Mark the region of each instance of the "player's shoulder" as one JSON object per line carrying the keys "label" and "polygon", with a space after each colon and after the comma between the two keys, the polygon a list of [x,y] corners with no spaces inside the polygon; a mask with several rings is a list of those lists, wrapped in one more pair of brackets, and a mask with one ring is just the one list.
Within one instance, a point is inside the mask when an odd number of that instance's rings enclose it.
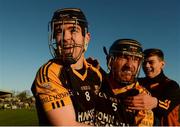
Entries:
{"label": "player's shoulder", "polygon": [[61,71],[62,65],[57,62],[56,60],[52,59],[42,65],[39,69],[36,74],[36,76],[35,80],[39,80],[41,82],[39,83],[49,82],[49,79],[54,79],[55,77],[57,81],[59,74]]}
{"label": "player's shoulder", "polygon": [[164,85],[169,88],[175,88],[173,89],[178,88],[179,88],[179,84],[174,80],[167,77],[166,77],[163,82]]}
{"label": "player's shoulder", "polygon": [[[39,69],[36,74],[33,84],[34,88],[36,86],[40,87],[39,86],[43,87],[41,86],[52,86],[52,85],[54,86],[55,85],[54,82],[59,83],[57,84],[61,84],[61,81],[59,79],[59,73],[61,73],[62,64],[60,64],[55,60],[51,59],[53,60],[50,60],[43,64]],[[53,81],[54,81],[53,84],[52,81]]]}
{"label": "player's shoulder", "polygon": [[49,70],[54,71],[56,71],[60,69],[61,67],[62,69],[62,64],[61,64],[56,60],[52,59],[48,61],[42,65],[40,67],[38,71],[39,73],[40,71],[44,73],[44,74],[49,72]]}

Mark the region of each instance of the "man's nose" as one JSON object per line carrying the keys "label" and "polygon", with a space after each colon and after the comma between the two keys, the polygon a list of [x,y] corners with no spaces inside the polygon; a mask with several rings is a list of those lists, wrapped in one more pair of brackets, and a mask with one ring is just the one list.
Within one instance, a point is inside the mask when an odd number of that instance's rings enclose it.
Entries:
{"label": "man's nose", "polygon": [[132,59],[127,59],[125,65],[126,67],[130,68],[131,67],[133,63]]}
{"label": "man's nose", "polygon": [[63,39],[65,40],[67,40],[71,39],[71,33],[69,31],[65,30],[64,29],[63,35]]}
{"label": "man's nose", "polygon": [[143,65],[145,67],[150,67],[150,66],[149,62],[144,62]]}

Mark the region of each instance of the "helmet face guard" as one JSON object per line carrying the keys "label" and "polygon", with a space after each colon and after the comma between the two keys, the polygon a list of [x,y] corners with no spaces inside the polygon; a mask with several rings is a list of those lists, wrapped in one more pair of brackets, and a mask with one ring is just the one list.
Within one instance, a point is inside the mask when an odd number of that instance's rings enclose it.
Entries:
{"label": "helmet face guard", "polygon": [[[115,71],[118,71],[116,72],[121,73],[121,71],[120,70],[114,70],[111,63],[115,61],[120,57],[124,57],[129,56],[133,58],[131,59],[135,59],[138,58],[139,60],[138,67],[136,71],[132,77],[132,79],[128,81],[123,81],[119,79],[119,81],[115,76],[114,79],[121,83],[125,84],[125,85],[133,83],[135,80],[136,82],[137,77],[138,77],[141,66],[141,65],[143,58],[143,54],[141,44],[135,40],[129,39],[119,39],[114,42],[110,48],[109,53],[107,56],[107,64],[108,68],[110,71],[110,73],[115,73]],[[107,55],[107,52],[106,53]]]}
{"label": "helmet face guard", "polygon": [[[72,38],[71,42],[68,42],[68,44],[64,42],[64,26],[67,24],[73,24],[73,30],[76,31],[79,25],[82,31],[82,35],[83,35],[85,39],[85,36],[87,32],[88,26],[87,28],[87,23],[86,19],[84,15],[80,9],[72,8],[65,8],[67,9],[62,9],[58,10],[55,12],[51,22],[50,22],[48,26],[49,30],[49,47],[51,55],[56,59],[60,59],[64,64],[66,64],[70,65],[76,63],[80,58],[82,54],[87,46],[86,42],[85,44],[85,40],[84,38],[83,40],[83,44],[79,44],[75,41],[77,36],[76,37],[76,32],[72,33]],[[62,39],[58,42],[57,43],[56,36],[59,32]],[[77,52],[77,48],[80,48],[80,51],[79,49],[77,55],[75,55],[75,52]],[[69,49],[68,51],[66,50]]]}

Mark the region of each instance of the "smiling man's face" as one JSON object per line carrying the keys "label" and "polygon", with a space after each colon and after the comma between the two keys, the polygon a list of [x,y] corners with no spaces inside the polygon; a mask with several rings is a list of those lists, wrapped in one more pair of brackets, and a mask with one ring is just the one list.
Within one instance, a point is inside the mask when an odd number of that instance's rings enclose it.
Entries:
{"label": "smiling man's face", "polygon": [[143,63],[143,70],[146,76],[146,77],[153,78],[160,74],[163,68],[165,63],[163,63],[165,62],[158,57],[159,56],[153,55],[155,56],[150,56],[146,58],[145,59]]}

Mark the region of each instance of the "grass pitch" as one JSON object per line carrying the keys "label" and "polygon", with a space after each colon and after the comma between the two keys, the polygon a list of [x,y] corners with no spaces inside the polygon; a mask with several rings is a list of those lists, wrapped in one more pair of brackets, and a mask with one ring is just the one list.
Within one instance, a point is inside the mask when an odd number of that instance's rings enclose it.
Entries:
{"label": "grass pitch", "polygon": [[38,120],[37,116],[36,111],[35,109],[18,109],[16,110],[0,110],[0,126],[37,126],[38,124]]}

